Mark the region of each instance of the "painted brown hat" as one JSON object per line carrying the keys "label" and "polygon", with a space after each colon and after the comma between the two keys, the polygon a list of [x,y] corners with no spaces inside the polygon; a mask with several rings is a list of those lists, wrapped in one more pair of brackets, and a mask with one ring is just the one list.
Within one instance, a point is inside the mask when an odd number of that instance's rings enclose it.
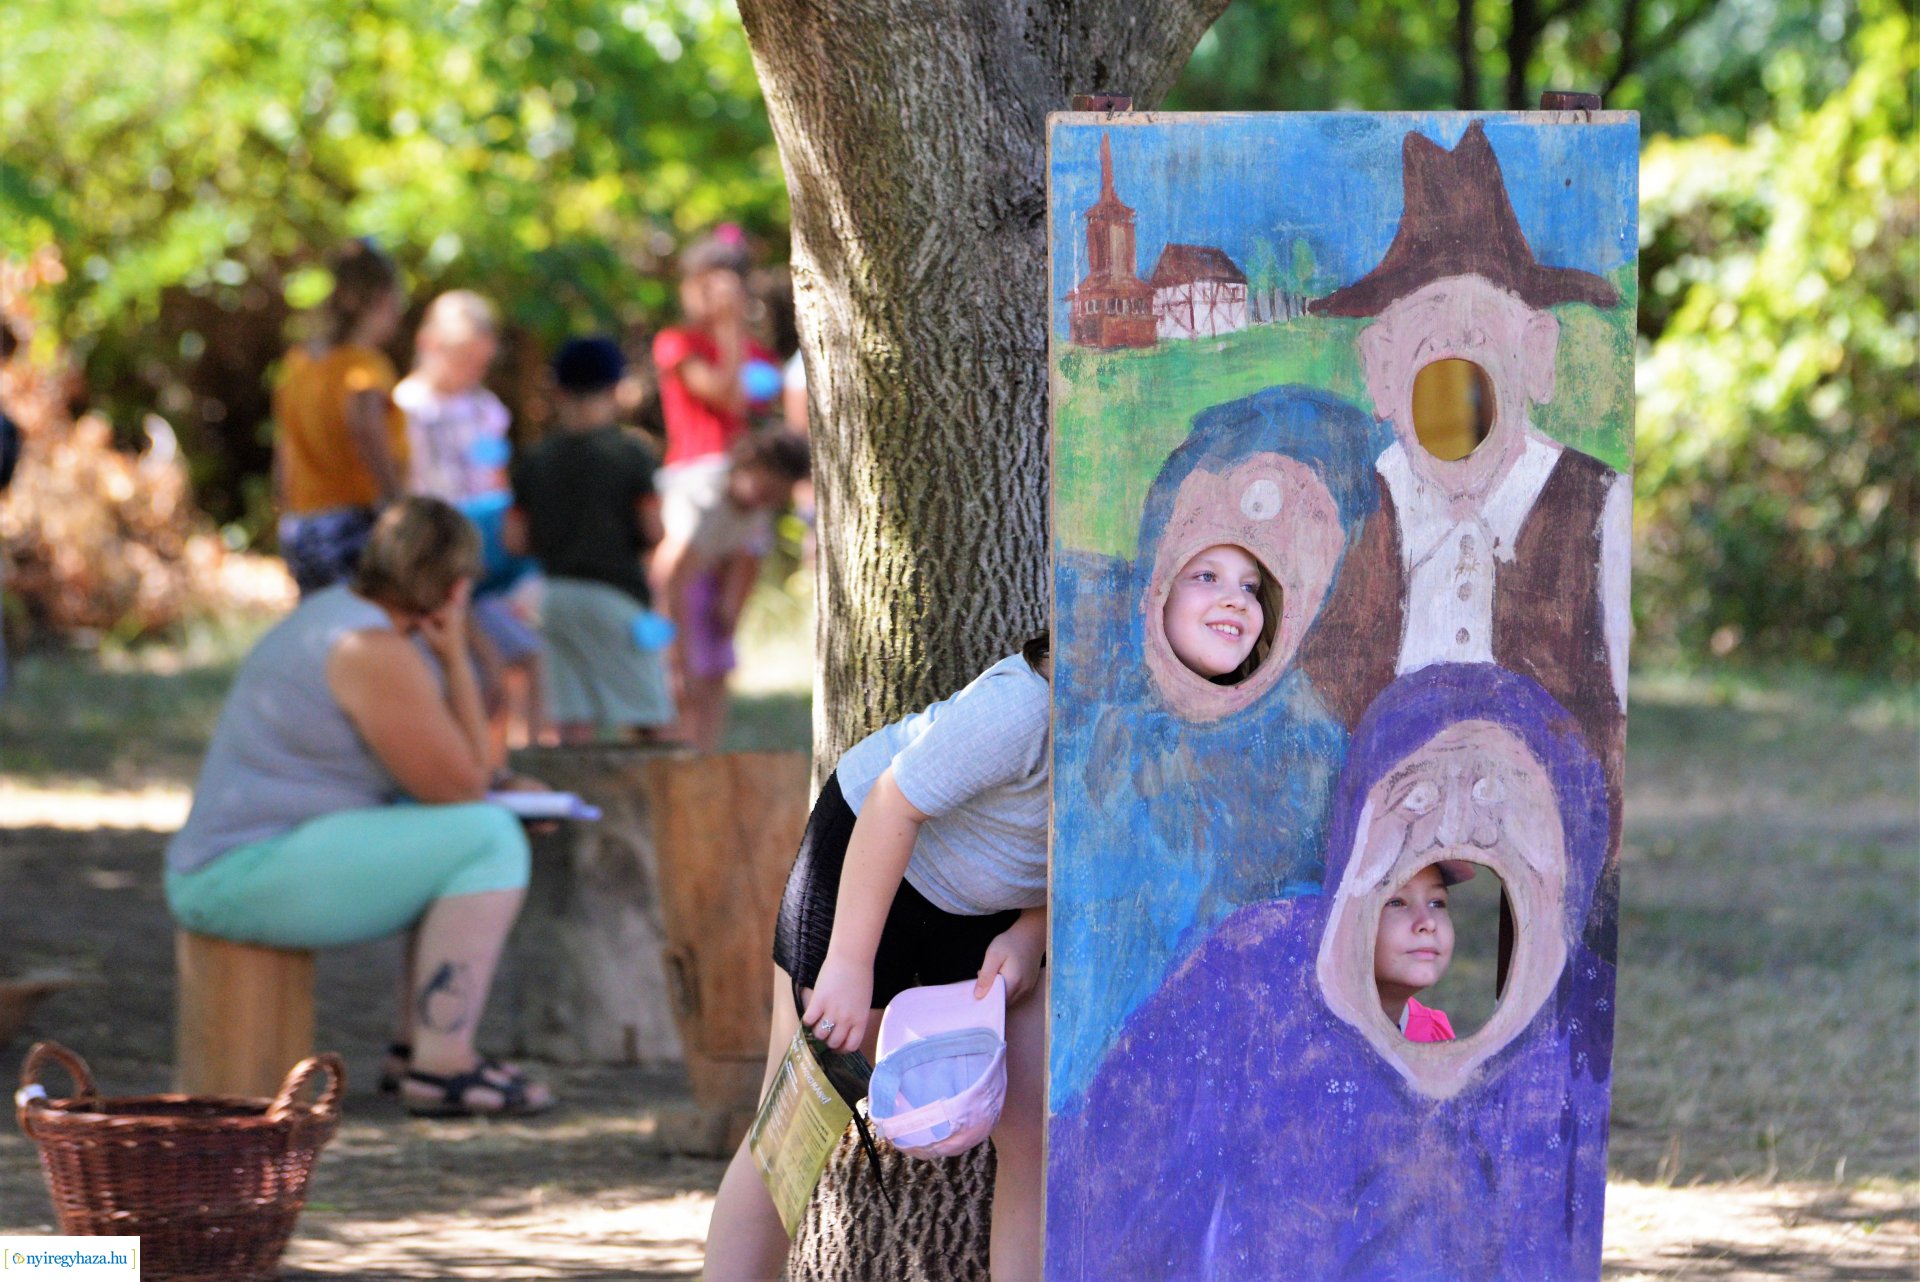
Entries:
{"label": "painted brown hat", "polygon": [[1620,300],[1615,285],[1585,270],[1544,266],[1536,261],[1515,216],[1498,162],[1480,121],[1474,121],[1451,153],[1419,133],[1409,132],[1403,140],[1404,211],[1393,242],[1378,265],[1361,279],[1309,304],[1310,313],[1327,316],[1374,316],[1399,299],[1438,279],[1471,274],[1481,276],[1539,310],[1570,300],[1608,308]]}

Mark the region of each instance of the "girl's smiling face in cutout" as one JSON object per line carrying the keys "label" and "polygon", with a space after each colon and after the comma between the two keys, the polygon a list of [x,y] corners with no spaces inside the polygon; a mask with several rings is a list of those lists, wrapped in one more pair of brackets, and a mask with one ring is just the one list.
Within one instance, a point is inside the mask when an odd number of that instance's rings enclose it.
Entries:
{"label": "girl's smiling face in cutout", "polygon": [[1374,953],[1375,978],[1385,1012],[1397,1022],[1409,998],[1440,981],[1449,966],[1454,945],[1454,930],[1448,910],[1450,897],[1439,867],[1431,864],[1415,874],[1386,900],[1381,911]]}
{"label": "girl's smiling face in cutout", "polygon": [[1251,654],[1261,634],[1265,614],[1260,598],[1262,571],[1255,559],[1239,546],[1224,544],[1206,548],[1189,559],[1178,571],[1165,605],[1164,630],[1176,658],[1202,677],[1215,678],[1235,672]]}

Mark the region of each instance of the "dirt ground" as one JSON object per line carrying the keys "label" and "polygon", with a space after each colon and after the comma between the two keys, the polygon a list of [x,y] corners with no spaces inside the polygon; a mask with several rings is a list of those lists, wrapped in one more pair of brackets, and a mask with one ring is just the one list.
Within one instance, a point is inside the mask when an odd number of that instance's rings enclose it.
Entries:
{"label": "dirt ground", "polygon": [[[1616,1055],[1613,1166],[1606,1227],[1605,1278],[1840,1282],[1920,1276],[1920,1106],[1916,1106],[1916,938],[1920,936],[1913,733],[1852,714],[1799,723],[1794,704],[1740,703],[1702,712],[1689,691],[1667,698],[1656,688],[1636,705],[1622,917],[1621,1021]],[[319,1043],[346,1056],[351,1078],[342,1133],[322,1157],[285,1272],[289,1279],[611,1279],[695,1277],[720,1162],[670,1153],[662,1137],[688,1092],[678,1069],[547,1069],[566,1106],[539,1120],[435,1123],[410,1119],[370,1088],[385,1034],[398,949],[387,943],[322,955],[318,983]],[[0,781],[0,974],[55,967],[96,979],[51,999],[0,1059],[12,1072],[33,1037],[53,1036],[85,1054],[108,1094],[164,1090],[171,1050],[171,929],[160,891],[160,848],[186,803],[177,786],[95,795]],[[9,1125],[0,1129],[0,1233],[51,1232],[50,1208],[30,1143]]]}
{"label": "dirt ground", "polygon": [[[318,983],[320,1042],[345,1054],[352,1073],[344,1125],[315,1173],[310,1203],[287,1259],[286,1278],[585,1279],[694,1278],[721,1163],[664,1152],[655,1125],[686,1098],[685,1080],[674,1070],[602,1069],[552,1070],[567,1107],[548,1117],[509,1122],[415,1121],[371,1090],[396,957],[390,946],[370,946],[322,956]],[[101,1085],[112,1094],[164,1089],[171,1032],[170,931],[157,877],[162,836],[149,830],[11,829],[0,835],[0,934],[13,958],[62,958],[106,981],[57,996],[36,1017],[29,1034],[56,1036],[86,1054]],[[1609,1189],[1607,1278],[1833,1282],[1911,1276],[1920,1260],[1920,1229],[1908,1191],[1801,1183],[1667,1186],[1619,1181]],[[10,1126],[0,1136],[0,1233],[52,1231],[49,1207],[30,1144]],[[5,1055],[15,1064],[29,1039],[23,1036]]]}

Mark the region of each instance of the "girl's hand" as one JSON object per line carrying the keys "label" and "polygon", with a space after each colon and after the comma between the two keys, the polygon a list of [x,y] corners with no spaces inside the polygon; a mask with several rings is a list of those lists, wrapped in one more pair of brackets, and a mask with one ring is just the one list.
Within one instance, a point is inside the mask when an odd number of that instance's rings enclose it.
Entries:
{"label": "girl's hand", "polygon": [[1046,944],[1045,914],[1028,911],[990,943],[987,949],[974,991],[975,1000],[983,999],[990,990],[994,975],[1004,976],[1007,988],[1007,1001],[1010,1006],[1024,998],[1037,984]]}
{"label": "girl's hand", "polygon": [[801,1021],[821,1041],[834,1051],[857,1050],[861,1047],[870,1017],[873,988],[872,968],[838,961],[830,954],[821,969]]}

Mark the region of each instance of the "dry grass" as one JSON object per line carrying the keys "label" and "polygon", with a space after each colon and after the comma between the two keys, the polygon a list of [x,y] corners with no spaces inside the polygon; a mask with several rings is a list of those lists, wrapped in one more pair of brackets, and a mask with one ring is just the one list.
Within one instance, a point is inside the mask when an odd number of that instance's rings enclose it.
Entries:
{"label": "dry grass", "polygon": [[1920,1064],[1915,1057],[1920,1015],[1920,826],[1915,785],[1920,756],[1910,691],[1778,673],[1764,678],[1666,677],[1640,681],[1631,713],[1614,1098],[1612,1167],[1627,1178],[1665,1183],[1760,1179],[1913,1182],[1920,1174]]}

